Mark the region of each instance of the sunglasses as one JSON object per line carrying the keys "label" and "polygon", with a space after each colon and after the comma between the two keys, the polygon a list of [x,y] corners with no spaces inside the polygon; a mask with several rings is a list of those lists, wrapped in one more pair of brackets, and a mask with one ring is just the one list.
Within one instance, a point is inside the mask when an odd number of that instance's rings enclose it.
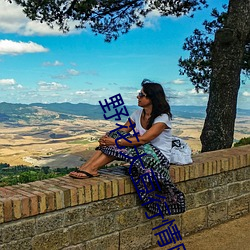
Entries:
{"label": "sunglasses", "polygon": [[140,92],[139,91],[138,95],[141,99],[141,97],[146,97],[146,95],[144,93]]}

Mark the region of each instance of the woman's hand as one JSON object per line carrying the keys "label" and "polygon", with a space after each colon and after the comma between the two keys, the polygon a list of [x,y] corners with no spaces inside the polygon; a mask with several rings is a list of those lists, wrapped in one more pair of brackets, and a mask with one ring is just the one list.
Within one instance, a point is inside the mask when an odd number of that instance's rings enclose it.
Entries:
{"label": "woman's hand", "polygon": [[101,147],[106,146],[116,145],[115,144],[115,139],[112,138],[107,136],[107,135],[103,136],[99,139],[99,144]]}
{"label": "woman's hand", "polygon": [[104,139],[108,137],[105,133],[105,135],[101,137],[100,138],[98,141],[99,143],[104,140]]}
{"label": "woman's hand", "polygon": [[98,140],[99,144],[99,146],[103,146],[104,144],[105,137],[106,138],[109,136],[105,135],[103,136]]}

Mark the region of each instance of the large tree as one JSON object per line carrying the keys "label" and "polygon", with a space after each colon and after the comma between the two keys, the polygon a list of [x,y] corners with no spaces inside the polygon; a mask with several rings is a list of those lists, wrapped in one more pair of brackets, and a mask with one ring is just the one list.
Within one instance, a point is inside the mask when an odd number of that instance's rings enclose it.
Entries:
{"label": "large tree", "polygon": [[[245,25],[245,36],[242,41],[243,56],[229,46],[237,46],[229,29],[228,17],[229,13],[225,4],[224,7],[225,11],[220,13],[214,8],[211,15],[215,19],[211,21],[204,21],[204,30],[195,29],[192,35],[186,39],[183,49],[190,52],[188,59],[180,58],[179,63],[181,67],[180,73],[188,76],[195,87],[197,91],[202,90],[205,92],[211,92],[207,110],[207,116],[201,138],[203,147],[201,151],[207,151],[230,147],[233,141],[233,136],[235,117],[234,112],[237,102],[237,96],[239,84],[239,74],[237,77],[238,80],[233,82],[232,73],[234,77],[241,72],[241,76],[247,79],[250,75],[250,28],[248,23],[243,21],[241,25]],[[218,38],[214,39],[215,34],[224,40],[219,44],[224,48],[218,47]],[[222,68],[221,60],[214,66],[217,55],[224,63]],[[231,63],[235,66],[237,61],[237,71],[233,70]],[[239,33],[239,22],[234,27]],[[226,73],[225,62],[228,68],[228,73]],[[235,52],[233,59],[230,53]],[[220,55],[214,54],[219,51]],[[233,60],[240,56],[236,61]],[[212,71],[213,68],[218,71]],[[241,82],[246,83],[243,79]],[[246,15],[250,15],[247,11]],[[226,48],[228,50],[223,53]],[[220,57],[223,55],[228,57]],[[226,74],[227,78],[223,78]],[[215,86],[210,90],[211,86]],[[219,67],[221,66],[219,73]]]}
{"label": "large tree", "polygon": [[46,23],[52,28],[56,23],[62,31],[65,32],[69,31],[69,21],[76,21],[76,28],[83,28],[90,27],[95,34],[105,34],[105,40],[109,42],[113,39],[117,39],[120,34],[127,33],[132,26],[135,25],[139,27],[143,27],[143,18],[150,12],[156,10],[163,16],[173,15],[178,16],[184,15],[207,6],[206,0],[166,0],[162,1],[154,0],[124,0],[122,1],[116,0],[37,0],[6,0],[22,6],[25,14],[32,20],[38,20]]}
{"label": "large tree", "polygon": [[231,147],[233,141],[236,112],[238,93],[240,85],[240,77],[245,51],[246,45],[250,35],[250,0],[230,0],[226,20],[224,26],[216,32],[213,46],[212,47],[212,68],[210,85],[209,90],[209,98],[207,108],[207,114],[201,136],[202,147],[202,151],[208,151]]}
{"label": "large tree", "polygon": [[[224,26],[216,32],[211,58],[212,64],[211,78],[209,90],[209,99],[207,109],[207,115],[201,137],[202,147],[202,151],[208,151],[231,147],[233,140],[234,126],[236,114],[237,97],[240,83],[240,78],[241,66],[244,55],[246,41],[249,35],[250,19],[250,0],[229,0],[229,5],[226,22]],[[45,22],[52,27],[55,23],[66,33],[69,29],[68,21],[77,21],[77,28],[84,28],[88,26],[97,34],[104,34],[106,42],[117,39],[119,35],[128,32],[132,25],[143,26],[143,18],[151,11],[156,10],[163,16],[173,15],[178,16],[185,15],[207,6],[207,0],[167,0],[163,1],[153,0],[126,0],[122,1],[114,0],[106,0],[102,1],[98,0],[8,0],[16,3],[22,6],[26,14],[30,19]]]}

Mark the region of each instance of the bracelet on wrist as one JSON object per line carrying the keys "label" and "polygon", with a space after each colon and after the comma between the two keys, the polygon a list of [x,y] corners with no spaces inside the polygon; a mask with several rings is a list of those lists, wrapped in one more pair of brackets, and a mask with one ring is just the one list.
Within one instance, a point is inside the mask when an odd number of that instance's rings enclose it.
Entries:
{"label": "bracelet on wrist", "polygon": [[120,138],[117,142],[120,147],[121,145],[121,140]]}

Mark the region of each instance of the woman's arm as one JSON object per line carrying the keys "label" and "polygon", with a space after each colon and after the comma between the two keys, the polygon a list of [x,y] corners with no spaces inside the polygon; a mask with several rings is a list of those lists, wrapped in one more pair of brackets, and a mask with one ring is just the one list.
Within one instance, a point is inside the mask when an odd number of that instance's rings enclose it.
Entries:
{"label": "woman's arm", "polygon": [[[124,125],[125,126],[128,128],[121,128],[120,131],[124,131],[124,132],[128,133],[132,131],[132,127],[128,127],[130,126],[130,123],[128,119]],[[134,124],[135,124],[131,118],[130,119],[131,123]]]}
{"label": "woman's arm", "polygon": [[[112,139],[111,137],[108,137],[108,135],[106,135],[102,136],[99,140],[99,142],[100,146],[104,146],[104,145],[108,146],[110,145],[114,145],[115,143],[115,141],[113,138],[114,142],[114,143],[110,144],[111,142],[112,141],[107,139],[107,138]],[[128,119],[125,124],[123,126],[127,127],[128,128],[122,128],[118,130],[123,131],[127,133],[128,133],[132,131],[132,127],[129,127],[131,125]],[[130,120],[132,124],[135,124],[131,118]]]}
{"label": "woman's arm", "polygon": [[[162,133],[164,129],[168,128],[166,124],[162,122],[157,122],[159,123],[154,124],[148,131],[138,138],[139,140],[139,142],[138,142],[136,137],[132,137],[128,138],[129,142],[124,139],[122,139],[118,140],[119,147],[120,146],[137,146],[145,144],[151,141],[161,134]],[[104,139],[105,146],[115,145],[115,139],[109,137]]]}

